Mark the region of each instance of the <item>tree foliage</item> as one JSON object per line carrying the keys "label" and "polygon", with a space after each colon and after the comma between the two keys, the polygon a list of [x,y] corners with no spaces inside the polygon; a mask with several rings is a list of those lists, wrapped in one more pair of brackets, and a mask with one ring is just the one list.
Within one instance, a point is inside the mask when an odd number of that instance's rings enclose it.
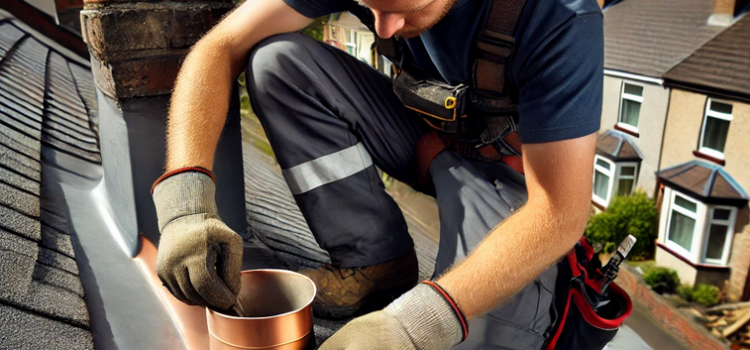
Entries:
{"label": "tree foliage", "polygon": [[303,34],[309,36],[317,40],[322,41],[324,40],[323,36],[324,32],[324,27],[328,20],[328,16],[324,16],[316,19],[309,25],[300,32]]}
{"label": "tree foliage", "polygon": [[655,204],[643,191],[638,191],[630,196],[615,197],[606,211],[591,217],[585,231],[585,235],[590,242],[605,244],[611,242],[618,245],[627,235],[634,235],[637,240],[635,247],[631,250],[630,259],[637,260],[643,260],[653,256],[655,247],[657,213]]}

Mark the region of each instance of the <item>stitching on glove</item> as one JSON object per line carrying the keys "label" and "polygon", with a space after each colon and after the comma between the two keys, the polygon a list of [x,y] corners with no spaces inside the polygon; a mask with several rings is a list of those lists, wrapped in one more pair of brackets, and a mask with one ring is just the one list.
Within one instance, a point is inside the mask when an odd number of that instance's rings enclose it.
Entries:
{"label": "stitching on glove", "polygon": [[454,299],[439,285],[435,282],[426,280],[421,283],[429,285],[441,294],[451,307],[454,313],[458,319],[462,329],[463,334],[462,343],[468,336],[468,324],[466,319],[463,313],[458,306]]}
{"label": "stitching on glove", "polygon": [[215,177],[211,171],[205,168],[201,167],[183,167],[181,168],[175,169],[166,173],[160,176],[152,185],[150,193],[153,194],[155,187],[161,182],[174,175],[185,172],[189,172],[194,171],[203,173],[211,177],[214,183],[216,183]]}

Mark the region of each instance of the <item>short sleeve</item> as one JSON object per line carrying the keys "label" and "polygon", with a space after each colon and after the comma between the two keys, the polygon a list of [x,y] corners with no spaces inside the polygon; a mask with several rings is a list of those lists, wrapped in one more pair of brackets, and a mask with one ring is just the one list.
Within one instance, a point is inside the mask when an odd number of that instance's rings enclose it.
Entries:
{"label": "short sleeve", "polygon": [[301,14],[309,18],[317,18],[322,16],[347,10],[345,2],[351,0],[284,0],[285,3]]}
{"label": "short sleeve", "polygon": [[603,78],[603,19],[601,13],[587,13],[574,16],[547,36],[540,39],[523,58],[523,68],[518,77],[518,91],[519,135],[523,143],[542,143],[577,138],[599,131],[601,117]]}

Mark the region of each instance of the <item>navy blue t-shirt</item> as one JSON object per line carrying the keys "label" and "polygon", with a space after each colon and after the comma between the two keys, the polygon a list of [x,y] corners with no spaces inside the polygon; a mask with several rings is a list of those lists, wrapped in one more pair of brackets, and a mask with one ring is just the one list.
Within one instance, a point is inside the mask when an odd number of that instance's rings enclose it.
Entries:
{"label": "navy blue t-shirt", "polygon": [[[580,137],[598,131],[600,124],[603,76],[603,16],[595,0],[528,0],[518,24],[515,35],[517,45],[515,53],[506,69],[507,82],[518,92],[519,135],[523,143],[536,143],[557,141]],[[472,53],[475,35],[484,28],[493,0],[459,0],[443,19],[418,37],[406,40],[416,64],[432,78],[452,84],[468,83],[473,61]],[[283,0],[302,15],[313,18],[332,13],[345,11],[359,5],[353,0]]]}

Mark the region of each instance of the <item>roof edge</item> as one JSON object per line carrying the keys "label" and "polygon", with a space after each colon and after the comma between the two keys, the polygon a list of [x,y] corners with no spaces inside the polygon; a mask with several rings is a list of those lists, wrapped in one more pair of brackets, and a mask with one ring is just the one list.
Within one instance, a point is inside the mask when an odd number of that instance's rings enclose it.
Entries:
{"label": "roof edge", "polygon": [[57,25],[54,19],[47,14],[23,1],[13,0],[0,0],[0,11],[6,12],[13,17],[9,19],[14,24],[22,23],[34,31],[28,33],[37,38],[37,33],[42,35],[54,41],[64,48],[71,51],[80,57],[85,61],[89,61],[89,53],[88,48],[81,38],[81,36],[77,36],[70,31],[62,28]]}
{"label": "roof edge", "polygon": [[700,84],[684,82],[665,77],[664,82],[665,87],[677,88],[710,96],[733,100],[741,102],[750,103],[750,93],[744,93],[717,88]]}
{"label": "roof edge", "polygon": [[604,74],[615,77],[639,81],[658,85],[663,86],[664,84],[664,79],[655,77],[649,76],[628,72],[616,70],[614,69],[604,68]]}

